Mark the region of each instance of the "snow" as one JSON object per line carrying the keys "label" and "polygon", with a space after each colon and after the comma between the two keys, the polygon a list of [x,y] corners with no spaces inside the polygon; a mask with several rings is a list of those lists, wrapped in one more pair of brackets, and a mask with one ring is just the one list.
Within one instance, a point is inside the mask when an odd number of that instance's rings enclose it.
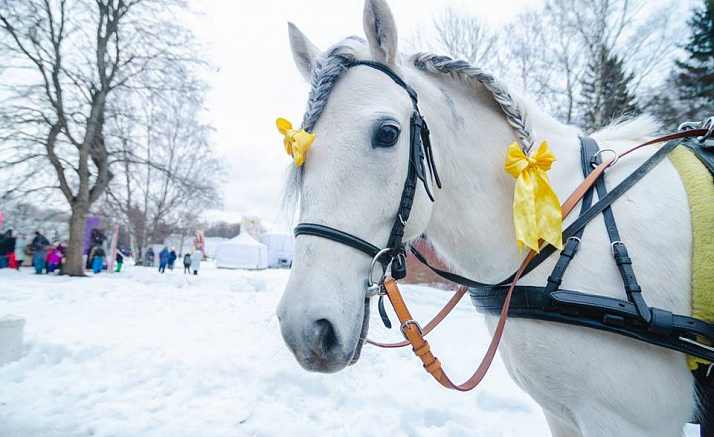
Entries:
{"label": "snow", "polygon": [[[0,313],[14,313],[27,319],[22,359],[0,367],[0,437],[50,436],[57,437],[102,436],[385,436],[549,436],[547,426],[538,406],[510,380],[499,358],[480,387],[467,394],[447,391],[429,377],[409,350],[382,350],[366,345],[359,363],[336,375],[313,374],[301,369],[282,342],[275,310],[288,275],[288,270],[243,271],[215,269],[211,263],[203,263],[198,276],[183,275],[179,269],[160,275],[154,268],[132,267],[115,276],[105,273],[85,279],[30,274],[29,268],[22,272],[0,270]],[[481,316],[465,300],[438,330],[430,335],[432,344],[445,366],[459,382],[469,376],[490,341]],[[448,293],[427,287],[404,285],[403,290],[417,319],[426,320],[448,299]],[[373,311],[371,334],[376,340],[400,340],[398,332],[384,328]]]}

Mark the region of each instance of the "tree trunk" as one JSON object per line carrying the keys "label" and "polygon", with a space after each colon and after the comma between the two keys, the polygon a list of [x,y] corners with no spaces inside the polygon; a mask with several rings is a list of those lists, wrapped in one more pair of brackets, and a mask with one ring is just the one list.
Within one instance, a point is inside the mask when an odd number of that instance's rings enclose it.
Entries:
{"label": "tree trunk", "polygon": [[142,249],[138,246],[136,238],[133,227],[127,226],[129,231],[130,245],[133,259],[136,265],[143,265],[143,256]]}
{"label": "tree trunk", "polygon": [[66,254],[66,261],[61,272],[63,275],[76,276],[85,276],[83,257],[83,253],[85,242],[85,234],[86,220],[89,207],[81,204],[75,204],[72,209],[72,213],[70,221],[70,234],[69,245]]}

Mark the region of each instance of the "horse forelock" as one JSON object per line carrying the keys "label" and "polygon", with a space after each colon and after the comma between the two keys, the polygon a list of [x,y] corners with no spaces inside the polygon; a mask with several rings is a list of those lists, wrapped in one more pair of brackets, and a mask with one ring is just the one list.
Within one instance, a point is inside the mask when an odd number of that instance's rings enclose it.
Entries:
{"label": "horse forelock", "polygon": [[[334,85],[340,76],[357,57],[358,52],[365,50],[367,46],[366,40],[357,36],[350,36],[337,43],[318,56],[314,63],[310,83],[311,87],[301,128],[311,133],[324,110]],[[291,218],[300,198],[302,184],[302,167],[290,166],[287,171],[286,182],[282,195],[282,206]]]}

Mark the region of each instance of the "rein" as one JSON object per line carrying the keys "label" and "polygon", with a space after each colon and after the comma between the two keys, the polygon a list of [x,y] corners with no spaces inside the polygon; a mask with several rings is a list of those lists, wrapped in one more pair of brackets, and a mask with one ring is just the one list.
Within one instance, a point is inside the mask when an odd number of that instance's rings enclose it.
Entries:
{"label": "rein", "polygon": [[[494,358],[503,334],[514,289],[519,279],[537,266],[557,249],[548,244],[538,253],[534,250],[529,251],[519,268],[513,275],[497,284],[484,284],[431,266],[416,249],[411,248],[417,259],[439,275],[461,286],[434,318],[422,328],[413,318],[400,292],[396,281],[406,276],[406,245],[403,241],[404,232],[411,210],[418,183],[420,180],[430,200],[434,201],[426,174],[426,167],[437,187],[442,188],[436,168],[432,151],[428,127],[418,108],[417,92],[386,65],[370,61],[354,61],[345,68],[364,66],[383,72],[408,93],[414,109],[410,122],[410,144],[408,170],[401,198],[387,244],[383,249],[356,236],[323,224],[311,223],[299,223],[294,230],[295,236],[305,235],[321,237],[346,245],[362,252],[372,258],[369,274],[366,298],[379,295],[379,310],[386,327],[392,327],[383,305],[383,296],[387,296],[398,318],[405,341],[394,343],[383,343],[367,340],[370,344],[384,348],[396,348],[411,345],[415,355],[421,359],[425,369],[444,387],[460,391],[469,391],[478,385],[486,374]],[[473,375],[462,384],[454,384],[445,373],[439,360],[432,354],[430,345],[424,337],[435,328],[453,309],[471,287],[493,287],[509,285],[496,328],[488,349]],[[563,233],[563,239],[573,238],[593,217],[597,216],[662,160],[679,142],[671,141],[691,137],[706,137],[712,134],[711,126],[707,129],[688,129],[650,140],[609,158],[600,164],[590,173],[561,206],[563,220],[593,187],[606,170],[619,159],[643,147],[666,141],[670,141],[643,164],[614,189],[574,221]],[[372,276],[377,263],[383,267],[381,280],[374,281]]]}

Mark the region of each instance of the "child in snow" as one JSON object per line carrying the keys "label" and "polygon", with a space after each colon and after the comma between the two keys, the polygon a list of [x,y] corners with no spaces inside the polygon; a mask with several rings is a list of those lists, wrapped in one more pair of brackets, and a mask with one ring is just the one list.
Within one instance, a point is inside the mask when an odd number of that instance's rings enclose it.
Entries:
{"label": "child in snow", "polygon": [[56,248],[48,247],[48,254],[46,258],[46,273],[53,273],[60,266],[61,260],[61,256],[62,256],[60,247]]}
{"label": "child in snow", "polygon": [[199,250],[194,249],[194,251],[192,255],[191,256],[191,268],[193,271],[193,275],[197,275],[203,256],[202,252]]}
{"label": "child in snow", "polygon": [[106,253],[104,249],[99,245],[94,252],[94,258],[92,261],[92,269],[95,274],[99,274],[103,270],[105,258],[106,258]]}
{"label": "child in snow", "polygon": [[174,248],[172,247],[168,255],[168,266],[169,270],[173,270],[175,261],[176,261],[177,257],[177,255]]}
{"label": "child in snow", "polygon": [[186,273],[190,274],[191,272],[190,268],[191,266],[191,254],[187,252],[184,257],[183,260],[184,270],[184,274]]}
{"label": "child in snow", "polygon": [[122,251],[117,250],[116,255],[116,267],[115,271],[116,273],[120,272],[123,264],[123,256],[121,252]]}
{"label": "child in snow", "polygon": [[28,244],[27,243],[27,237],[25,234],[21,234],[16,241],[15,252],[16,264],[17,262],[16,268],[19,270],[25,259],[26,252]]}

